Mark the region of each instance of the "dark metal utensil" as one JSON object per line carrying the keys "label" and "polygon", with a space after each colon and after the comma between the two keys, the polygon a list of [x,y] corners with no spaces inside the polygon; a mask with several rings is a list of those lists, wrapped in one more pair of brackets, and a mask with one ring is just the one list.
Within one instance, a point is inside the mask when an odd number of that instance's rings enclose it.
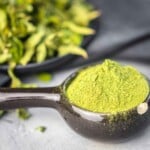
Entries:
{"label": "dark metal utensil", "polygon": [[[123,138],[127,138],[132,135],[133,135],[142,129],[144,129],[148,123],[149,114],[149,110],[147,110],[144,114],[140,115],[137,111],[138,106],[134,108],[123,113],[119,113],[116,115],[114,115],[106,113],[96,113],[88,111],[76,106],[69,103],[68,99],[65,93],[66,89],[67,86],[78,73],[78,71],[67,78],[63,84],[59,86],[55,87],[43,88],[29,88],[25,89],[21,88],[12,89],[8,88],[0,88],[0,109],[13,109],[25,107],[48,107],[56,109],[70,126],[72,128],[77,132],[83,135],[94,138],[99,139],[115,140],[119,140]],[[145,101],[146,104],[148,104],[148,97]],[[126,112],[126,116],[125,118],[125,114]]]}

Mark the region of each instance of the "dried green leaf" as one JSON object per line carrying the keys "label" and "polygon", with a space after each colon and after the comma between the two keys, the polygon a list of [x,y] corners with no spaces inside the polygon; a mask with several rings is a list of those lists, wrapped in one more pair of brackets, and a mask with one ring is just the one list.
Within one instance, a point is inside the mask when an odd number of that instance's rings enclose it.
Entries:
{"label": "dried green leaf", "polygon": [[29,119],[31,116],[31,114],[26,110],[28,109],[21,108],[16,110],[17,115],[20,119],[25,120]]}
{"label": "dried green leaf", "polygon": [[81,34],[79,34],[67,29],[62,29],[59,33],[60,42],[63,46],[65,43],[65,45],[69,44],[80,45],[83,37]]}
{"label": "dried green leaf", "polygon": [[40,126],[36,128],[35,129],[35,130],[41,132],[45,132],[46,131],[46,127],[44,126]]}
{"label": "dried green leaf", "polygon": [[59,54],[60,56],[68,54],[68,53],[71,54],[79,55],[85,58],[88,58],[88,56],[85,50],[79,47],[72,45],[63,45],[65,46],[60,46],[59,49]]}
{"label": "dried green leaf", "polygon": [[22,83],[22,81],[18,78],[15,76],[14,71],[15,63],[11,63],[11,64],[8,70],[8,73],[11,79],[11,82],[10,87],[13,88],[17,88],[15,87],[20,88],[18,87],[26,88],[30,88],[28,87],[33,88],[37,87],[37,85],[35,84],[28,84]]}
{"label": "dried green leaf", "polygon": [[68,28],[72,31],[79,34],[84,35],[88,35],[93,34],[96,32],[94,30],[90,28],[77,25],[75,23],[71,22],[64,22],[63,26]]}
{"label": "dried green leaf", "polygon": [[7,112],[8,111],[0,110],[0,118],[2,118]]}
{"label": "dried green leaf", "polygon": [[74,18],[73,21],[74,22],[79,25],[84,26],[88,26],[90,21],[91,21],[89,13],[93,10],[91,7],[91,5],[89,5],[86,3],[79,1],[74,1],[74,6],[73,4],[69,10],[72,18],[73,17]]}
{"label": "dried green leaf", "polygon": [[23,46],[21,41],[17,38],[14,37],[10,39],[10,45],[11,45],[9,49],[9,50],[11,54],[11,59],[17,63],[18,63],[21,58],[23,54]]}
{"label": "dried green leaf", "polygon": [[34,34],[29,38],[28,39],[25,45],[26,49],[24,56],[21,58],[20,62],[22,65],[26,65],[32,58],[32,57],[34,54],[36,50],[36,46],[41,42],[44,35],[45,34],[44,31],[40,30],[40,31]]}
{"label": "dried green leaf", "polygon": [[0,64],[3,64],[10,60],[11,56],[11,54],[7,53],[2,53],[4,54],[0,54]]}
{"label": "dried green leaf", "polygon": [[13,71],[15,66],[15,64],[13,63],[11,64],[9,65],[11,65],[8,70],[9,77],[11,78],[11,83],[10,87],[14,88],[17,87],[21,87],[22,83],[20,79],[16,77]]}
{"label": "dried green leaf", "polygon": [[38,45],[36,49],[36,62],[39,63],[43,62],[46,58],[47,56],[47,49],[45,43],[42,43]]}
{"label": "dried green leaf", "polygon": [[7,15],[5,11],[1,9],[0,10],[0,32],[4,30],[5,27],[6,29],[7,23]]}
{"label": "dried green leaf", "polygon": [[40,81],[47,82],[51,81],[52,79],[52,75],[50,73],[42,72],[44,73],[39,73],[37,76],[37,77]]}
{"label": "dried green leaf", "polygon": [[90,21],[100,16],[101,14],[101,12],[99,11],[91,11],[90,13],[89,11],[88,17]]}

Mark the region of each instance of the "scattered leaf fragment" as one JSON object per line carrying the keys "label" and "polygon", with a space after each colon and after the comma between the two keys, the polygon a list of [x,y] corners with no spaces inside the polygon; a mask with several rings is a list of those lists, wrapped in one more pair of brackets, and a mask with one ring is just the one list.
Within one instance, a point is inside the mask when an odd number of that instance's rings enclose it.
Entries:
{"label": "scattered leaf fragment", "polygon": [[7,112],[8,111],[0,110],[0,118],[2,118]]}
{"label": "scattered leaf fragment", "polygon": [[46,127],[44,126],[40,126],[36,128],[35,129],[35,130],[41,132],[45,132],[46,131]]}
{"label": "scattered leaf fragment", "polygon": [[26,110],[28,109],[21,108],[19,109],[17,109],[16,112],[18,117],[22,120],[26,120],[30,118],[31,116],[31,114]]}
{"label": "scattered leaf fragment", "polygon": [[39,73],[37,76],[38,80],[45,82],[48,82],[52,80],[52,75],[50,73],[42,72],[44,73]]}

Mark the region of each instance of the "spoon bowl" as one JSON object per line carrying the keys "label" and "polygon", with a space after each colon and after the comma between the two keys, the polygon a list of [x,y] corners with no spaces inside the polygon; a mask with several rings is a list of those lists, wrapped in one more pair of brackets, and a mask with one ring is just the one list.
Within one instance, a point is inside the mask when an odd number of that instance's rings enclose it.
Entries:
{"label": "spoon bowl", "polygon": [[[104,113],[97,113],[86,110],[74,105],[70,103],[66,95],[66,88],[70,83],[76,76],[78,73],[77,71],[67,78],[61,85],[56,87],[40,88],[4,88],[0,88],[0,109],[6,110],[9,109],[13,109],[27,107],[48,107],[56,109],[61,115],[71,128],[80,134],[89,137],[96,139],[107,140],[114,141],[128,138],[133,135],[134,135],[143,129],[148,125],[150,112],[149,109],[142,114],[143,115],[139,114],[137,110],[138,106],[128,111],[120,112],[116,114]],[[148,96],[144,102],[148,105],[149,100]]]}
{"label": "spoon bowl", "polygon": [[[100,112],[102,113],[93,112],[89,111],[77,106],[68,103],[69,101],[66,95],[64,93],[63,98],[64,99],[62,99],[67,107],[64,109],[60,107],[58,110],[66,121],[70,126],[72,128],[77,132],[82,135],[96,139],[106,140],[113,141],[125,139],[135,135],[138,133],[148,125],[150,112],[149,109],[143,114],[139,114],[137,110],[138,106],[131,109],[127,111],[117,113],[117,114],[106,113]],[[70,83],[82,69],[78,71],[69,76],[62,85],[63,93],[66,91],[67,87]],[[144,102],[148,105],[149,97],[149,95],[145,100]]]}

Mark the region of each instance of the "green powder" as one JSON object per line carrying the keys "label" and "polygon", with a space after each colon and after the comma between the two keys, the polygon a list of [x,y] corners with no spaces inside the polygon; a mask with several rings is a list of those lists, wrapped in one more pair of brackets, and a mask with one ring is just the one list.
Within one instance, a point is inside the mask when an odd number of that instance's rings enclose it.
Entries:
{"label": "green powder", "polygon": [[145,100],[149,93],[149,85],[144,76],[134,68],[130,66],[123,66],[118,63],[114,61],[108,60],[104,60],[106,61],[102,64],[98,64],[98,65],[87,68],[79,72],[75,79],[71,82],[67,89],[66,93],[68,98],[71,103],[84,109],[95,112],[114,113],[125,111],[134,108]]}

